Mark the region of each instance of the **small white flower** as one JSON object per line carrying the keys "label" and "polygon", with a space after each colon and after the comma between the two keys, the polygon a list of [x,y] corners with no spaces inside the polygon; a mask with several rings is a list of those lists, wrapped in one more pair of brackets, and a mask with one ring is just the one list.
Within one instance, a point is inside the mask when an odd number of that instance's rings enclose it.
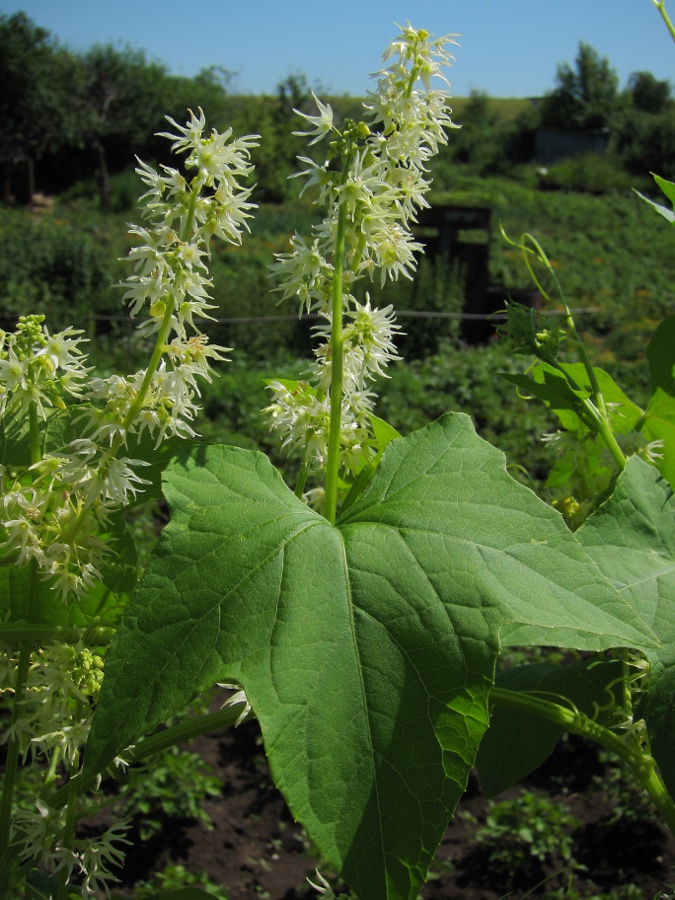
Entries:
{"label": "small white flower", "polygon": [[298,115],[305,119],[312,127],[309,131],[296,131],[292,134],[299,136],[314,137],[309,143],[310,146],[318,142],[333,129],[333,110],[329,104],[322,104],[312,90],[312,96],[317,106],[319,112],[319,116],[311,116],[296,109],[292,110]]}

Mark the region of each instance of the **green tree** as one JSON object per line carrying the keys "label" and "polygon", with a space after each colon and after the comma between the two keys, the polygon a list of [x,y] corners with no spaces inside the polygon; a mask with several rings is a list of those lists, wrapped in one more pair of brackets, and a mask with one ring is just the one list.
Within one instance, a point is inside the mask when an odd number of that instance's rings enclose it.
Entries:
{"label": "green tree", "polygon": [[458,162],[470,164],[479,174],[501,171],[506,162],[506,148],[509,136],[510,126],[495,110],[490,104],[490,99],[484,91],[473,89],[467,102],[462,108],[459,117],[462,125],[461,130],[454,134],[448,149],[442,156],[448,155]]}
{"label": "green tree", "polygon": [[18,162],[27,162],[29,175],[29,194],[34,193],[33,159],[40,157],[46,150],[55,150],[67,140],[72,120],[69,114],[64,76],[68,66],[68,54],[54,43],[48,31],[38,27],[21,11],[9,17],[0,15],[0,146],[0,160],[4,169],[4,200],[9,201],[11,192],[11,167]]}
{"label": "green tree", "polygon": [[675,120],[670,83],[666,80],[660,80],[648,72],[635,72],[629,77],[627,89],[624,96],[626,100],[613,136],[613,142],[626,168],[636,175],[642,175],[646,171],[675,175]]}
{"label": "green tree", "polygon": [[107,208],[110,200],[109,158],[113,151],[131,164],[135,152],[144,153],[153,134],[165,126],[164,115],[168,108],[170,79],[164,64],[147,61],[144,52],[127,47],[120,49],[108,45],[95,45],[79,58],[77,83],[74,91],[78,113],[78,144],[93,150],[97,157],[101,206]]}
{"label": "green tree", "polygon": [[652,73],[644,71],[631,73],[628,82],[628,94],[635,109],[652,114],[660,114],[664,112],[672,105],[671,86],[669,81],[657,79]]}
{"label": "green tree", "polygon": [[616,148],[626,168],[637,175],[644,175],[646,171],[661,173],[670,178],[675,177],[675,118],[671,111],[666,110],[658,115],[638,110],[626,114],[618,128],[615,140]]}
{"label": "green tree", "polygon": [[595,49],[584,42],[580,42],[574,68],[567,63],[558,66],[556,78],[557,87],[547,95],[542,105],[541,125],[569,129],[602,129],[610,126],[619,104],[618,77],[606,57],[601,57]]}

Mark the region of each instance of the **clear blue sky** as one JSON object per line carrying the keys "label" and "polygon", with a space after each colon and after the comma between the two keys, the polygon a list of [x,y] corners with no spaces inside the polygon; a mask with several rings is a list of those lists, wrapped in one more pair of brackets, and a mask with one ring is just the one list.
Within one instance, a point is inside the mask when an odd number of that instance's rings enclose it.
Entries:
{"label": "clear blue sky", "polygon": [[[580,39],[594,46],[618,71],[622,88],[631,71],[646,70],[675,84],[675,48],[651,0],[332,0],[177,0],[0,0],[0,14],[10,14],[22,10],[38,25],[46,28],[62,43],[79,52],[94,43],[118,42],[146,50],[149,58],[164,62],[173,73],[191,76],[204,66],[219,65],[236,72],[232,90],[244,93],[273,93],[277,83],[290,73],[304,72],[310,84],[320,83],[329,93],[364,95],[370,73],[379,67],[381,53],[396,31],[394,21],[423,27],[437,35],[459,31],[462,36],[451,78],[454,95],[465,96],[473,89],[481,89],[496,97],[538,96],[553,87],[557,63],[573,61]],[[671,17],[675,19],[675,0],[671,0]]]}

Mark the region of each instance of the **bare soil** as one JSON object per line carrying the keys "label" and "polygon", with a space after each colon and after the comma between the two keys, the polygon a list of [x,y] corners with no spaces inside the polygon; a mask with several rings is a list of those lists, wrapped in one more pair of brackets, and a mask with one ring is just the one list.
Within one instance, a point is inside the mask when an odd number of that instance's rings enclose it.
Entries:
{"label": "bare soil", "polygon": [[[487,807],[476,778],[472,774],[466,794],[446,832],[421,895],[424,900],[492,900],[536,896],[626,898],[630,900],[675,897],[668,885],[675,883],[675,840],[660,827],[656,814],[632,820],[612,821],[617,794],[602,788],[601,779],[611,776],[606,763],[601,763],[594,748],[575,738],[561,743],[553,757],[535,774],[499,799],[517,794],[522,786],[564,803],[582,824],[572,832],[575,862],[586,868],[573,870],[559,857],[542,864],[533,859],[513,874],[499,869],[474,837],[477,827],[485,818]],[[132,885],[171,863],[180,863],[193,872],[205,871],[211,881],[224,887],[230,900],[302,900],[318,896],[307,883],[318,864],[304,831],[292,819],[269,774],[255,721],[203,737],[189,745],[216,769],[223,782],[223,795],[203,804],[214,822],[211,831],[192,820],[169,820],[159,836],[129,850],[119,893],[131,895]]]}

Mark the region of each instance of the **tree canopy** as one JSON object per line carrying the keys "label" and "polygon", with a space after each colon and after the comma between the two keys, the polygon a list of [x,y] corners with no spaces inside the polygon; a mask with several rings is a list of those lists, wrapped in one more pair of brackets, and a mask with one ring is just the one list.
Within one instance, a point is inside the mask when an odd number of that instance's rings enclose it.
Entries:
{"label": "tree canopy", "polygon": [[545,99],[542,109],[542,125],[571,129],[600,129],[609,127],[619,102],[618,76],[606,57],[602,57],[591,45],[580,41],[574,67],[567,63],[557,66],[556,87]]}

